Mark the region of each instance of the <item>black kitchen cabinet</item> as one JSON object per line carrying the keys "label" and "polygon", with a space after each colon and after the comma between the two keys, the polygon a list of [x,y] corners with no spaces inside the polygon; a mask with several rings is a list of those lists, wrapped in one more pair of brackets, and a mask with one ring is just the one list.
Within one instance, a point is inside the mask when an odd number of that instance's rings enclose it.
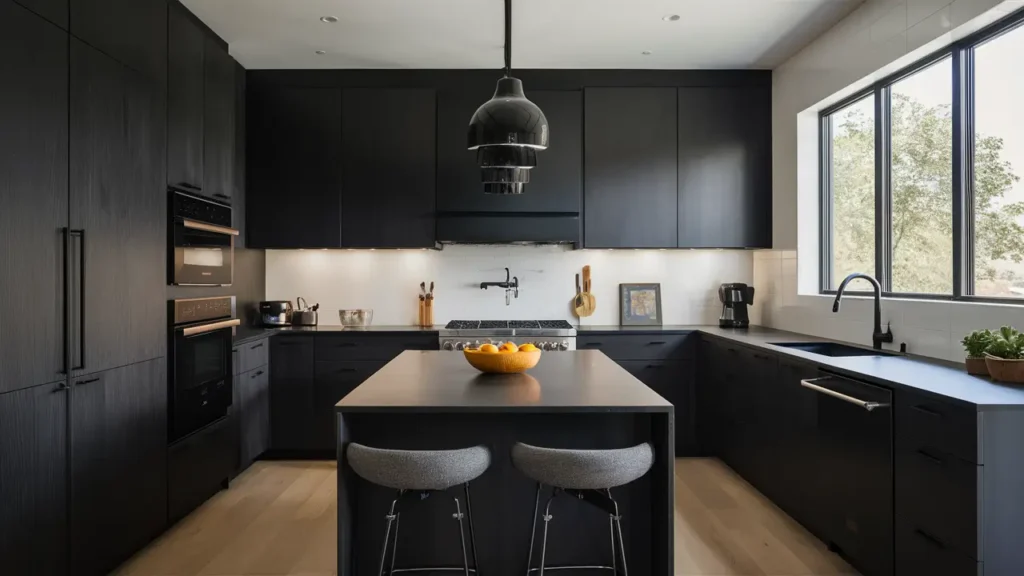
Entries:
{"label": "black kitchen cabinet", "polygon": [[359,362],[318,362],[315,369],[315,385],[312,417],[313,425],[311,441],[315,450],[326,451],[336,450],[337,446],[336,413],[335,406],[338,402],[386,364],[386,362],[363,361]]}
{"label": "black kitchen cabinet", "polygon": [[240,469],[245,468],[271,447],[270,374],[269,367],[262,367],[240,375],[236,380],[236,384],[240,389],[240,403],[238,415],[240,423]]}
{"label": "black kitchen cabinet", "polygon": [[484,195],[477,153],[467,149],[467,130],[469,122],[477,108],[491,97],[494,85],[470,83],[455,90],[438,91],[437,111],[437,240],[473,243],[523,241],[579,243],[582,175],[582,100],[580,91],[530,90],[527,94],[545,113],[552,134],[550,148],[537,153],[537,166],[531,170],[531,180],[520,195]]}
{"label": "black kitchen cabinet", "polygon": [[234,65],[235,70],[234,105],[235,118],[234,149],[234,159],[232,181],[234,188],[232,194],[232,213],[233,227],[239,230],[239,234],[235,239],[235,248],[244,248],[246,244],[245,174],[246,168],[246,71],[237,61]]}
{"label": "black kitchen cabinet", "polygon": [[195,193],[201,192],[204,180],[205,53],[206,35],[189,11],[177,1],[171,1],[168,6],[167,122],[167,185]]}
{"label": "black kitchen cabinet", "polygon": [[[21,6],[10,2],[0,2],[0,64],[8,89],[0,90],[0,171],[0,198],[4,198],[4,207],[0,211],[0,240],[5,248],[0,253],[0,351],[0,392],[32,387],[59,379],[63,370],[64,314],[64,244],[62,230],[67,227],[68,193],[68,78],[67,34]],[[32,322],[24,322],[29,309],[32,316]]]}
{"label": "black kitchen cabinet", "polygon": [[435,246],[434,228],[436,143],[436,98],[433,90],[397,89],[351,89],[344,92],[342,100],[342,148],[341,165],[343,209],[341,217],[342,244],[346,247],[414,248]]}
{"label": "black kitchen cabinet", "polygon": [[168,522],[173,523],[189,514],[221,489],[227,488],[230,477],[238,471],[239,457],[238,430],[234,418],[230,415],[222,418],[174,443],[167,449],[167,506]]}
{"label": "black kitchen cabinet", "polygon": [[72,535],[71,561],[76,574],[86,575],[107,573],[164,530],[167,524],[167,404],[166,365],[163,358],[72,379]]}
{"label": "black kitchen cabinet", "polygon": [[248,90],[247,111],[247,188],[246,208],[247,246],[254,248],[336,248],[342,245],[341,224],[342,220],[341,183],[342,148],[341,90],[332,88],[282,87],[262,87]]}
{"label": "black kitchen cabinet", "polygon": [[685,248],[771,248],[771,140],[770,87],[748,87],[707,87],[679,88],[678,96],[678,246]]}
{"label": "black kitchen cabinet", "polygon": [[315,449],[312,433],[314,429],[312,418],[315,403],[314,366],[314,337],[290,335],[271,338],[270,383],[271,421],[271,446],[274,451],[301,452]]}
{"label": "black kitchen cabinet", "polygon": [[76,374],[90,373],[164,356],[166,351],[166,304],[164,299],[166,239],[165,161],[165,107],[161,87],[79,41],[71,39],[70,168],[71,229],[83,231],[72,238],[73,273],[69,283],[72,308],[72,366]]}
{"label": "black kitchen cabinet", "polygon": [[584,245],[588,248],[673,248],[677,246],[677,97],[675,88],[587,88],[585,92],[585,139],[584,152],[585,210]]}
{"label": "black kitchen cabinet", "polygon": [[235,62],[217,39],[207,36],[205,40],[204,67],[204,139],[203,146],[204,154],[202,195],[223,203],[231,203],[234,190],[234,181],[235,153],[234,149],[235,131],[235,102],[236,98],[235,75]]}
{"label": "black kitchen cabinet", "polygon": [[818,377],[816,365],[781,358],[778,363],[777,384],[771,389],[774,400],[767,408],[775,423],[763,448],[767,458],[777,470],[787,471],[783,474],[774,474],[768,482],[770,488],[762,489],[778,506],[817,535],[824,535],[824,524],[820,502],[807,496],[815,493],[822,482],[827,483],[831,472],[815,465],[815,460],[824,448],[820,444],[814,429],[817,424],[816,395],[801,387],[801,380],[808,380]]}
{"label": "black kitchen cabinet", "polygon": [[68,0],[13,0],[43,18],[65,30],[68,28]]}
{"label": "black kitchen cabinet", "polygon": [[40,385],[0,395],[0,486],[4,490],[0,502],[0,556],[5,574],[27,574],[43,576],[64,576],[67,572],[66,552],[67,540],[67,391],[64,382]]}
{"label": "black kitchen cabinet", "polygon": [[70,30],[73,35],[117,61],[145,75],[160,86],[166,84],[167,58],[167,0],[70,0]]}

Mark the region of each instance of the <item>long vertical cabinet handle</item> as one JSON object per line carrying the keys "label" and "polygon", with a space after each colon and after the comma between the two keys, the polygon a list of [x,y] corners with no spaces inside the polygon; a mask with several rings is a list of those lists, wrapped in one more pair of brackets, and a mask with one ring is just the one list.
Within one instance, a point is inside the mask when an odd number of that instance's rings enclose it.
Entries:
{"label": "long vertical cabinet handle", "polygon": [[62,227],[63,257],[63,280],[62,284],[63,298],[63,333],[62,346],[63,344],[61,375],[67,375],[71,364],[70,352],[71,348],[70,340],[71,320],[70,291],[71,259],[71,232],[69,227]]}
{"label": "long vertical cabinet handle", "polygon": [[80,238],[79,277],[79,327],[78,334],[79,364],[74,366],[71,370],[80,370],[85,368],[85,341],[86,319],[86,296],[85,292],[86,280],[86,244],[85,229],[79,230],[72,230],[71,234]]}

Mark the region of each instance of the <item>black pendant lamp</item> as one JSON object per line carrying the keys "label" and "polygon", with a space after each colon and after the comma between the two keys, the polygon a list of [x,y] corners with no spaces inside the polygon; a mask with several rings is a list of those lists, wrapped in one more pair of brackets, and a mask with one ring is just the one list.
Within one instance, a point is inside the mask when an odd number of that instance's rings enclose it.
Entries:
{"label": "black pendant lamp", "polygon": [[493,97],[478,108],[471,120],[468,131],[468,148],[477,152],[485,193],[498,194],[522,194],[524,184],[529,183],[529,172],[536,164],[536,151],[546,149],[549,141],[548,123],[541,109],[525,97],[521,81],[511,76],[511,0],[505,0],[505,16],[504,77],[499,80]]}

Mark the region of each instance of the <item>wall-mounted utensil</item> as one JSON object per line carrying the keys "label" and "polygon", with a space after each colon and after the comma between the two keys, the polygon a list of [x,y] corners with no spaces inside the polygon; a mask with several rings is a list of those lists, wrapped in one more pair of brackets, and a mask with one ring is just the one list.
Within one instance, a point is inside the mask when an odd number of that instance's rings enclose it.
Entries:
{"label": "wall-mounted utensil", "polygon": [[596,299],[591,292],[591,267],[587,264],[583,269],[583,283],[581,297],[582,303],[576,310],[577,316],[581,318],[589,316],[593,314],[596,307]]}
{"label": "wall-mounted utensil", "polygon": [[575,276],[575,289],[576,293],[574,297],[574,308],[578,308],[582,306],[583,302],[582,297],[581,278],[579,272]]}

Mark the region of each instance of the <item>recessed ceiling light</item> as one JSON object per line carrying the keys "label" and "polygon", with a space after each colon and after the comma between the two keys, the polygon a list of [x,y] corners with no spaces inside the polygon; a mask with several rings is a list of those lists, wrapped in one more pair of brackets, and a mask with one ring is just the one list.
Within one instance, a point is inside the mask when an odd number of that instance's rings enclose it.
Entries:
{"label": "recessed ceiling light", "polygon": [[319,50],[315,51],[315,54],[320,55],[325,55],[326,53],[326,52],[322,50]]}
{"label": "recessed ceiling light", "polygon": [[338,18],[334,16],[322,16],[321,18],[320,16],[320,21],[324,23],[334,23],[338,22]]}
{"label": "recessed ceiling light", "polygon": [[641,54],[647,56],[652,54],[652,52],[650,51],[645,50],[644,52],[643,50]]}
{"label": "recessed ceiling light", "polygon": [[662,18],[663,21],[670,22],[678,21],[680,18],[680,16],[676,14],[671,14],[673,15],[667,15]]}

